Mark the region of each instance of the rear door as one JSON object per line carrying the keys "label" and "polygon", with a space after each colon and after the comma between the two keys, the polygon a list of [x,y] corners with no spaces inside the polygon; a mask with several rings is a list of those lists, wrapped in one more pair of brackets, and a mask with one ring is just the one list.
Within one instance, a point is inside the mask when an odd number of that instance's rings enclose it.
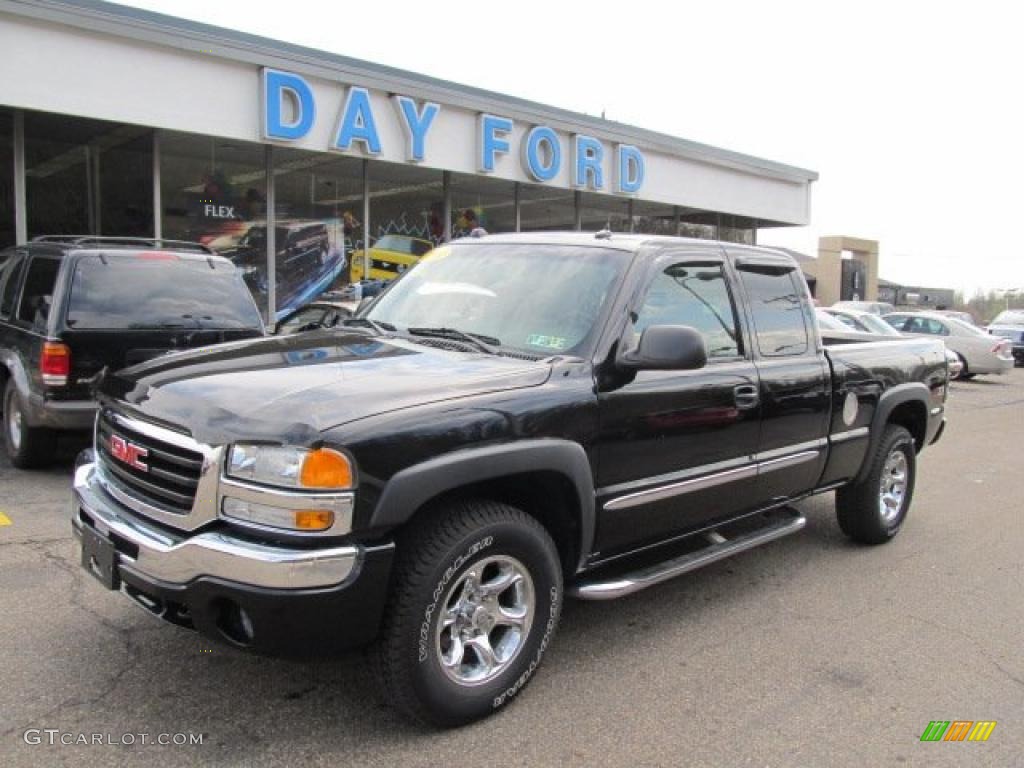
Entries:
{"label": "rear door", "polygon": [[760,412],[757,395],[757,373],[743,333],[723,252],[712,245],[669,253],[655,259],[626,333],[636,336],[650,325],[688,325],[703,332],[710,357],[704,369],[684,371],[638,371],[631,380],[614,382],[599,392],[600,426],[597,475],[599,515],[595,550],[601,557],[610,556],[693,530],[713,520],[731,517],[751,503],[756,475],[753,459],[758,437]]}
{"label": "rear door", "polygon": [[830,372],[813,323],[813,310],[805,283],[791,260],[760,252],[737,250],[731,255],[744,293],[747,321],[753,340],[761,403],[761,419],[757,450],[759,473],[757,495],[762,505],[774,503],[813,489],[821,475],[827,455],[827,425],[830,403]]}

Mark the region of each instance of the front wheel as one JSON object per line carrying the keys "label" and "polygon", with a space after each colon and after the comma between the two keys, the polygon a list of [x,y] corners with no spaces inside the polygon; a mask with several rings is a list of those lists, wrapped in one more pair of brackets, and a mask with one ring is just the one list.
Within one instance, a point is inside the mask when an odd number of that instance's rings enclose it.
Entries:
{"label": "front wheel", "polygon": [[485,717],[508,703],[528,684],[555,632],[563,600],[561,568],[557,550],[547,531],[536,520],[517,508],[490,501],[465,501],[434,510],[415,522],[399,543],[393,585],[377,650],[378,670],[387,700],[403,713],[419,721],[440,726],[457,726]]}
{"label": "front wheel", "polygon": [[870,460],[869,471],[862,481],[841,488],[837,491],[836,502],[838,523],[845,534],[857,542],[874,545],[887,542],[897,534],[907,514],[913,495],[916,473],[916,454],[914,440],[908,430],[899,425],[888,424]]}

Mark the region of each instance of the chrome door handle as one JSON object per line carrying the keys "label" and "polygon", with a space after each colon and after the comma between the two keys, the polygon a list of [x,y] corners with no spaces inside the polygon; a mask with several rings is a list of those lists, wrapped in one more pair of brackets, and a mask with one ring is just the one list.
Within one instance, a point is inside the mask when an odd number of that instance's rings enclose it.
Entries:
{"label": "chrome door handle", "polygon": [[758,406],[760,399],[757,385],[742,384],[734,387],[734,400],[736,407],[742,410],[746,410],[754,408]]}

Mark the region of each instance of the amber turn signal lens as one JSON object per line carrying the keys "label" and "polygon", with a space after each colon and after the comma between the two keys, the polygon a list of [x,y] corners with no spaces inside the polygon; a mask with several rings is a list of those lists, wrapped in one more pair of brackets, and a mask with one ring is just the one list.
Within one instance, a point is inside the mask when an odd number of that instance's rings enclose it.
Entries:
{"label": "amber turn signal lens", "polygon": [[343,489],[353,487],[353,473],[349,460],[341,453],[332,449],[322,448],[309,452],[303,462],[300,477],[301,486],[305,488],[334,489]]}
{"label": "amber turn signal lens", "polygon": [[299,530],[316,531],[320,531],[328,529],[334,523],[334,516],[333,512],[324,510],[298,510],[294,513],[295,528]]}

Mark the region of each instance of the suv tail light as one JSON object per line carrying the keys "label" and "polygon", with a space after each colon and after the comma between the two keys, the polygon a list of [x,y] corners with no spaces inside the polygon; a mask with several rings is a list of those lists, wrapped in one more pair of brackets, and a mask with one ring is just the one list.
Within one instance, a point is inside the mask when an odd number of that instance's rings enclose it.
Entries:
{"label": "suv tail light", "polygon": [[71,364],[71,351],[64,343],[47,341],[43,346],[40,366],[44,384],[51,386],[63,386],[67,385]]}

